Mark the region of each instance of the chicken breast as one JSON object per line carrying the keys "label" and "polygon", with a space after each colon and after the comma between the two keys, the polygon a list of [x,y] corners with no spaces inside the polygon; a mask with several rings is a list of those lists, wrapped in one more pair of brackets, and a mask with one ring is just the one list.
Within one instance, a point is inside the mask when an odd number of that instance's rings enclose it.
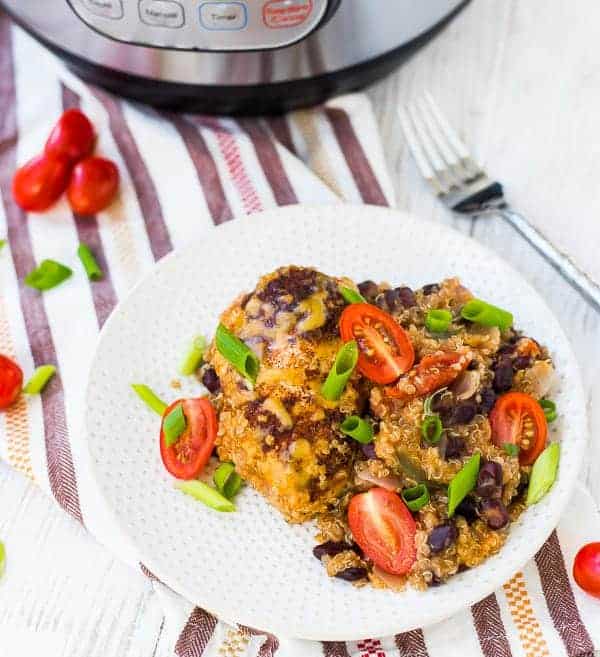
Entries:
{"label": "chicken breast", "polygon": [[331,403],[322,397],[320,389],[342,344],[338,334],[337,324],[344,305],[336,280],[313,269],[298,267],[285,267],[261,278],[253,292],[236,300],[221,317],[221,322],[256,352],[260,360],[260,369],[255,387],[251,386],[212,345],[207,356],[208,364],[217,372],[222,392],[215,398],[219,411],[218,453],[221,461],[232,461],[241,476],[268,499],[291,522],[302,522],[326,510],[350,487],[357,445],[341,433],[338,426],[345,416],[362,412],[366,403],[366,396],[358,387],[358,374],[354,374],[339,401]]}

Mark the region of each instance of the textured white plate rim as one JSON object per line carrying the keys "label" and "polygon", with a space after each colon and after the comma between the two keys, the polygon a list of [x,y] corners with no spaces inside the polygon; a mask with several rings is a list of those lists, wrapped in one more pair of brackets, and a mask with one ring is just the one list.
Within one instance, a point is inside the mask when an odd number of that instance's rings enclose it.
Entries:
{"label": "textured white plate rim", "polygon": [[[340,633],[335,629],[314,633],[308,628],[291,636],[285,619],[277,619],[265,614],[252,615],[241,609],[231,610],[226,604],[208,604],[198,598],[198,592],[177,577],[174,570],[170,571],[130,535],[125,520],[112,506],[106,490],[102,484],[99,464],[95,463],[89,440],[88,421],[94,384],[90,377],[86,391],[86,443],[90,453],[91,472],[95,488],[105,501],[122,530],[135,543],[141,562],[162,582],[185,598],[226,622],[258,628],[282,637],[327,641],[355,641],[369,637],[383,637],[436,623],[479,601],[497,589],[534,556],[558,523],[573,489],[583,462],[585,439],[579,440],[581,446],[568,472],[561,468],[556,484],[542,504],[551,505],[552,515],[531,539],[527,553],[508,561],[502,571],[484,588],[462,590],[463,596],[452,609],[428,610],[422,622],[404,625],[399,621],[371,628],[352,628],[356,634]],[[379,214],[387,220],[416,223],[443,239],[446,234],[459,237],[520,279],[523,286],[542,303],[555,324],[555,330],[560,333],[569,353],[563,353],[571,359],[573,372],[571,393],[581,407],[582,423],[587,428],[583,388],[578,366],[567,338],[545,302],[530,284],[515,270],[490,249],[448,227],[416,217],[404,212],[375,206],[337,204],[317,206],[305,205],[280,208],[253,215],[209,229],[193,243],[172,252],[159,261],[151,271],[139,281],[118,305],[105,323],[100,333],[90,372],[94,370],[106,338],[120,321],[129,301],[165,269],[171,261],[196,252],[208,235],[221,235],[223,240],[228,232],[238,235],[242,232],[264,228],[267,222],[294,221],[311,212],[327,216],[325,221],[343,221],[359,209],[362,221],[368,222],[368,215],[376,220]],[[484,564],[453,578],[458,581],[486,568]],[[397,602],[402,603],[401,592]]]}

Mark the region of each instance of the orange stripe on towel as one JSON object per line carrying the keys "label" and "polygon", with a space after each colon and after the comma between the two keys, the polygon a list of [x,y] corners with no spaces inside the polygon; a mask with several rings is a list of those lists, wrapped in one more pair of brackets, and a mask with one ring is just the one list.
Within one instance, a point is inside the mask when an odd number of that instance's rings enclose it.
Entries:
{"label": "orange stripe on towel", "polygon": [[[5,413],[5,421],[7,441],[7,450],[9,464],[29,478],[34,480],[30,454],[30,433],[26,398],[22,393],[17,401],[8,408]],[[4,299],[0,295],[0,342],[2,353],[14,359],[15,354],[13,341],[10,332]]]}
{"label": "orange stripe on towel", "polygon": [[549,657],[550,653],[542,632],[540,624],[535,615],[527,589],[523,573],[519,572],[503,586],[512,618],[518,631],[520,640],[527,657]]}

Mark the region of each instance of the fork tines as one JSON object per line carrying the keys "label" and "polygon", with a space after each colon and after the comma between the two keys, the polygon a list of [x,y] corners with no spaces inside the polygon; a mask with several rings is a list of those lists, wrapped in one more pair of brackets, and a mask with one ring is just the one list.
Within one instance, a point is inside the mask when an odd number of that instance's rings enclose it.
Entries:
{"label": "fork tines", "polygon": [[399,109],[400,121],[410,149],[420,171],[423,176],[449,206],[451,196],[453,201],[457,193],[462,196],[461,192],[472,192],[474,183],[478,188],[478,183],[489,183],[484,171],[472,159],[465,145],[444,116],[430,94],[425,92],[421,97]]}

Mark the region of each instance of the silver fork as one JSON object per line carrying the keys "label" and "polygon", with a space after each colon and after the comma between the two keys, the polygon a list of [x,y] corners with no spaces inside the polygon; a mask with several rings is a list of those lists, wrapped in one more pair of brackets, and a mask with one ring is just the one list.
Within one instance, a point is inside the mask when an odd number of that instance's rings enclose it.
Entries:
{"label": "silver fork", "polygon": [[596,310],[600,312],[600,286],[576,265],[524,217],[511,209],[505,200],[502,185],[488,176],[484,170],[473,160],[464,144],[444,116],[428,92],[421,97],[399,110],[400,120],[408,144],[420,172],[446,206],[456,212],[474,217],[497,215],[501,217],[522,235]]}

